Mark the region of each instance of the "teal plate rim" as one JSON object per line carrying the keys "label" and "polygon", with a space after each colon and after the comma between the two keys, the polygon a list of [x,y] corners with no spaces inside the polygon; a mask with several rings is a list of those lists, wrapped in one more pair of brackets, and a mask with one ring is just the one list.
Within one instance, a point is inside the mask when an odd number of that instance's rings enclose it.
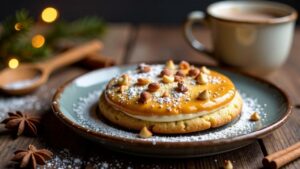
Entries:
{"label": "teal plate rim", "polygon": [[[288,118],[291,113],[292,107],[289,96],[281,88],[274,84],[266,80],[253,75],[237,71],[229,68],[217,66],[213,66],[207,65],[210,67],[220,68],[233,73],[248,77],[268,85],[272,87],[282,94],[287,105],[287,109],[281,116],[278,120],[265,127],[258,130],[245,135],[242,135],[230,138],[224,138],[216,140],[208,140],[192,141],[194,142],[189,141],[185,142],[186,141],[178,142],[164,142],[156,141],[155,146],[160,146],[170,148],[175,147],[173,148],[178,148],[200,146],[213,146],[231,143],[237,142],[254,140],[262,137],[268,134],[281,126],[286,122]],[[136,139],[136,140],[108,135],[90,130],[85,128],[80,125],[73,122],[67,117],[64,114],[60,109],[59,100],[66,87],[67,87],[76,79],[80,77],[86,75],[84,74],[76,77],[68,81],[58,88],[53,97],[52,102],[52,108],[56,116],[66,125],[71,128],[76,130],[87,136],[95,137],[101,140],[108,142],[124,144],[124,143],[139,146],[153,147],[154,146],[151,141]],[[135,64],[126,64],[128,65],[115,66],[115,68],[122,68],[137,65]],[[196,63],[193,65],[200,65]],[[113,66],[109,68],[114,68]]]}

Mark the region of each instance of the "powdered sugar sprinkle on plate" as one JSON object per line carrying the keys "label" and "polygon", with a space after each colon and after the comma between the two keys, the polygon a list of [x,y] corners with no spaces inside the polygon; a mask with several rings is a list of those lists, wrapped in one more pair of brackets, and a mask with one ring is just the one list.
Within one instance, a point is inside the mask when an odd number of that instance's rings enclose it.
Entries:
{"label": "powdered sugar sprinkle on plate", "polygon": [[[154,145],[158,142],[189,142],[222,139],[248,134],[261,128],[263,121],[267,118],[267,114],[264,112],[264,108],[268,105],[260,105],[256,99],[250,97],[244,93],[240,92],[244,102],[242,113],[239,119],[223,127],[202,132],[198,132],[190,134],[169,136],[159,135],[160,136],[155,135],[145,141],[150,141]],[[126,131],[107,124],[96,115],[96,113],[91,113],[91,107],[96,106],[100,95],[102,90],[97,90],[90,93],[84,97],[78,98],[78,102],[73,104],[73,110],[78,119],[77,119],[76,123],[90,130],[104,134],[116,137],[130,139],[142,139],[138,137],[138,132],[130,131]],[[249,119],[253,112],[258,112],[262,118],[259,122],[251,122]]]}

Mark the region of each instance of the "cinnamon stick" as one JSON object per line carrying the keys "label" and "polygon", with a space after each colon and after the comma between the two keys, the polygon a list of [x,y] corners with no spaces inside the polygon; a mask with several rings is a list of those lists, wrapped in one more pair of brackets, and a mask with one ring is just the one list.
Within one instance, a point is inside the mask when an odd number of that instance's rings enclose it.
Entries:
{"label": "cinnamon stick", "polygon": [[275,158],[270,164],[270,167],[273,169],[277,169],[296,159],[300,157],[300,147],[280,157]]}
{"label": "cinnamon stick", "polygon": [[279,168],[284,165],[300,157],[300,142],[297,143],[287,148],[276,152],[265,157],[262,162],[264,166],[267,166],[273,168]]}

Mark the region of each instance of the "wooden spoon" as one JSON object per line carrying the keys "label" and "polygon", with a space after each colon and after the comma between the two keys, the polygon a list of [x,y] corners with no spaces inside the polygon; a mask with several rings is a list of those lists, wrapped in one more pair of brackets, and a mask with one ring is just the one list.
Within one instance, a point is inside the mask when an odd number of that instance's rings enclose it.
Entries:
{"label": "wooden spoon", "polygon": [[35,90],[42,85],[47,81],[50,74],[55,70],[64,66],[66,66],[76,62],[87,56],[87,54],[98,51],[103,48],[102,42],[94,40],[96,41],[91,41],[79,46],[73,48],[65,52],[58,55],[52,59],[46,61],[41,63],[31,64],[24,64],[20,65],[17,69],[13,69],[7,68],[0,72],[0,90],[8,94],[16,95],[20,95],[27,94]]}

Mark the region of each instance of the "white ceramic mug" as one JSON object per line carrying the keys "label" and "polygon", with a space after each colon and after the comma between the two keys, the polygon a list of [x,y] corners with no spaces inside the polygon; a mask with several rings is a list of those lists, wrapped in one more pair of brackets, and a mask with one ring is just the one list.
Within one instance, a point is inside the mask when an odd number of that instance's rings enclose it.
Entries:
{"label": "white ceramic mug", "polygon": [[[276,69],[282,65],[288,57],[292,42],[295,24],[295,20],[297,19],[297,11],[291,7],[280,3],[265,1],[221,1],[208,6],[206,13],[199,11],[194,11],[189,14],[185,26],[185,37],[193,48],[200,52],[205,53],[222,63],[239,68],[246,71],[255,73],[256,74],[267,73]],[[212,37],[213,49],[211,51],[204,47],[194,36],[192,30],[193,24],[198,22],[202,23],[210,28]],[[275,15],[269,18],[250,16],[256,12],[262,14],[271,14]]]}

